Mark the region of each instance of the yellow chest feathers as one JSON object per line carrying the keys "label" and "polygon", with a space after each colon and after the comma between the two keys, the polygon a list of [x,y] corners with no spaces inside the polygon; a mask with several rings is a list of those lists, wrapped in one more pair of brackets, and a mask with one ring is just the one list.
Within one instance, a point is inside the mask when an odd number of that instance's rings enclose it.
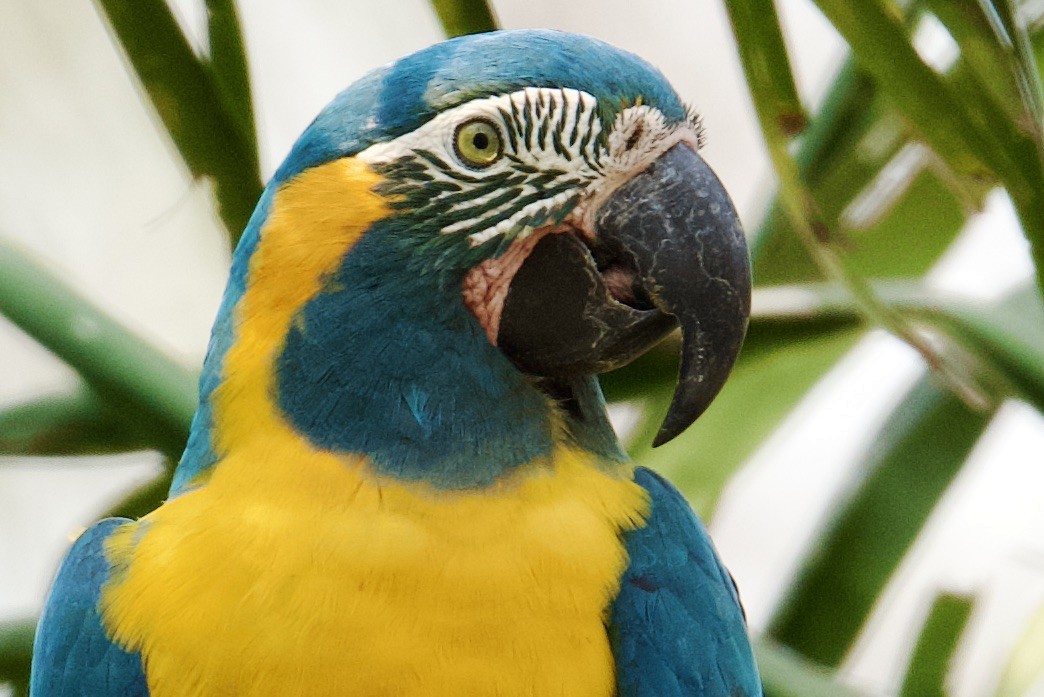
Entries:
{"label": "yellow chest feathers", "polygon": [[618,533],[640,524],[648,505],[643,491],[628,478],[605,473],[576,453],[562,450],[548,463],[484,493],[444,494],[372,478],[361,464],[318,454],[306,467],[251,468],[248,454],[229,456],[206,485],[169,502],[138,523],[123,527],[107,548],[117,570],[102,598],[106,626],[122,646],[142,652],[152,697],[199,695],[611,695],[614,669],[603,620],[627,560]]}

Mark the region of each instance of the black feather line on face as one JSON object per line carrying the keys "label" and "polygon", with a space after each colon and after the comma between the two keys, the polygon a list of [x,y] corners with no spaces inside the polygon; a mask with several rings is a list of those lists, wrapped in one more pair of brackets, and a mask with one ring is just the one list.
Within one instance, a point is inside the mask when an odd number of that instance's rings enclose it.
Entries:
{"label": "black feather line on face", "polygon": [[[500,249],[526,230],[545,224],[559,224],[575,207],[590,183],[607,172],[608,138],[621,110],[643,105],[641,98],[609,103],[566,89],[525,89],[497,105],[485,118],[500,131],[503,154],[496,166],[477,171],[451,153],[426,148],[417,141],[419,146],[394,160],[373,166],[386,179],[376,190],[394,201],[390,204],[400,215],[400,228],[422,237],[442,235],[474,249]],[[699,114],[689,106],[681,128],[694,130],[701,146],[703,137]],[[578,159],[583,161],[578,169],[564,164]],[[640,129],[631,136],[635,144],[642,139]],[[493,234],[495,227],[511,220],[504,230]],[[570,206],[553,199],[569,197]],[[465,118],[476,119],[473,111]],[[425,137],[439,137],[437,131]],[[495,244],[486,244],[499,237]]]}
{"label": "black feather line on face", "polygon": [[[394,199],[391,207],[407,218],[409,229],[427,236],[439,234],[446,227],[470,220],[474,223],[458,233],[444,236],[459,243],[461,237],[488,229],[515,216],[527,206],[555,196],[584,184],[561,169],[541,170],[517,161],[517,167],[478,176],[464,175],[430,152],[418,151],[391,163],[374,166],[386,180],[375,188],[378,193]],[[575,206],[579,198],[579,193],[567,201],[518,220],[516,225],[502,236],[509,244],[523,229],[561,221]],[[480,210],[464,205],[488,197]],[[461,184],[446,179],[459,180]],[[499,244],[490,249],[500,249]]]}

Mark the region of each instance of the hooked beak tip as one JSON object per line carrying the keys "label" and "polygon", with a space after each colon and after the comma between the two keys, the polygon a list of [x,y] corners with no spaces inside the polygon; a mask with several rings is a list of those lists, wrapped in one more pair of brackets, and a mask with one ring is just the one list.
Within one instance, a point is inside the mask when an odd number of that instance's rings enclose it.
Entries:
{"label": "hooked beak tip", "polygon": [[745,336],[750,309],[751,275],[746,242],[734,207],[718,177],[688,144],[678,144],[666,152],[647,169],[630,180],[613,193],[599,211],[597,219],[599,238],[627,252],[638,271],[641,283],[660,310],[675,317],[682,330],[682,358],[674,398],[653,445],[659,446],[678,436],[705,411],[728,378]]}

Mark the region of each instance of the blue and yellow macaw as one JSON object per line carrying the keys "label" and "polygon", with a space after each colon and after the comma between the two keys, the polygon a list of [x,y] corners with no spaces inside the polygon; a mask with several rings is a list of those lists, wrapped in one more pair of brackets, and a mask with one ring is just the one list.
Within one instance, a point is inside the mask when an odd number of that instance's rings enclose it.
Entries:
{"label": "blue and yellow macaw", "polygon": [[608,421],[596,375],[632,359],[681,326],[680,383],[657,442],[670,440],[702,413],[728,374],[746,329],[751,281],[744,238],[728,195],[700,155],[701,125],[657,70],[635,56],[591,38],[549,31],[508,31],[449,40],[373,71],[338,96],[305,131],[265,191],[239,245],[205,362],[199,408],[167,502],[141,520],[104,519],[80,537],[58,572],[37,633],[31,688],[35,697],[238,695],[752,697],[762,694],[736,590],[698,519],[671,484],[627,460]]}

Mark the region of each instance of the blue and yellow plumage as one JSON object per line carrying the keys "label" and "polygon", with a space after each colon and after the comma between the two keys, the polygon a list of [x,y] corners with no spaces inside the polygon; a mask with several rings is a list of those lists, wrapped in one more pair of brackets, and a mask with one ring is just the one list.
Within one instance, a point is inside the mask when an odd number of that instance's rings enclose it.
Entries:
{"label": "blue and yellow plumage", "polygon": [[[700,139],[696,122],[660,74],[638,58],[584,36],[519,30],[447,41],[370,73],[335,99],[306,131],[267,188],[239,246],[204,366],[199,409],[167,503],[138,521],[103,520],[80,537],[59,571],[37,634],[32,684],[33,695],[487,695],[754,696],[762,694],[734,586],[692,510],[667,482],[627,461],[608,423],[595,374],[568,337],[546,355],[524,344],[534,321],[528,299],[551,291],[552,305],[569,305],[557,282],[597,290],[578,311],[582,320],[602,304],[631,340],[608,347],[590,365],[602,367],[625,359],[673,326],[665,308],[699,349],[683,360],[683,382],[727,370],[735,353],[717,362],[704,337],[726,336],[710,325],[741,321],[712,315],[692,337],[685,309],[661,285],[668,268],[605,249],[613,235],[604,213],[644,171],[657,187],[678,167],[690,166]],[[569,253],[586,259],[577,278],[534,275],[536,290],[526,291],[521,269],[560,264]],[[708,271],[703,297],[743,296],[726,274]],[[597,344],[616,335],[599,318]],[[699,265],[717,263],[701,241]],[[676,401],[695,416],[685,386]],[[624,204],[625,218],[645,200]],[[722,206],[713,195],[700,211]]]}

